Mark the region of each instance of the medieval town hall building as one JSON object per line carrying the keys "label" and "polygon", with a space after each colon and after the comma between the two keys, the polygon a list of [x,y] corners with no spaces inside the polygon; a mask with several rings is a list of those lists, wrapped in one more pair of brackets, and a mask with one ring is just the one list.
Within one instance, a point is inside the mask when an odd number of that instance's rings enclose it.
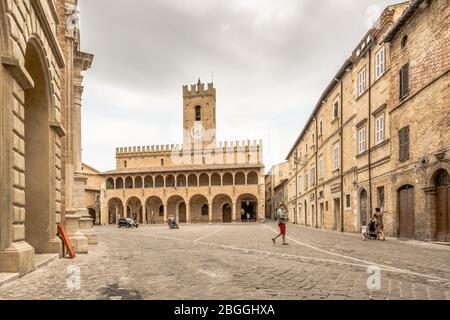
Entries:
{"label": "medieval town hall building", "polygon": [[262,142],[256,141],[216,142],[216,90],[211,82],[206,86],[199,81],[196,85],[183,87],[183,124],[184,140],[182,145],[166,145],[118,148],[116,154],[117,169],[103,174],[105,181],[105,189],[102,193],[101,224],[113,224],[117,222],[118,217],[129,217],[148,224],[166,222],[169,216],[174,215],[180,223],[228,223],[244,221],[260,222],[264,220],[264,174]]}

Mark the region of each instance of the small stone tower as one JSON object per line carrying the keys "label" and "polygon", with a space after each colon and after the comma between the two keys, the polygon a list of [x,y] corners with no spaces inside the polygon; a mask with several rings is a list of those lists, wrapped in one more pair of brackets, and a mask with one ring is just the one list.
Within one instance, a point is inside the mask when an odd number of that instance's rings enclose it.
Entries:
{"label": "small stone tower", "polygon": [[187,85],[183,87],[183,118],[184,140],[184,145],[194,148],[205,148],[216,144],[216,91],[212,83],[208,84],[206,89],[204,84],[199,80],[197,84],[191,85],[189,90]]}

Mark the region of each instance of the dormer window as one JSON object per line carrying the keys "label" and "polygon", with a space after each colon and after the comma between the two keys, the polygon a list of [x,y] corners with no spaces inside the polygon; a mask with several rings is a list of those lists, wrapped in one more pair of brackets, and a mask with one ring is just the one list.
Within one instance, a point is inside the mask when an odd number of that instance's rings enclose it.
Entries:
{"label": "dormer window", "polygon": [[196,106],[195,109],[195,121],[201,121],[201,106]]}

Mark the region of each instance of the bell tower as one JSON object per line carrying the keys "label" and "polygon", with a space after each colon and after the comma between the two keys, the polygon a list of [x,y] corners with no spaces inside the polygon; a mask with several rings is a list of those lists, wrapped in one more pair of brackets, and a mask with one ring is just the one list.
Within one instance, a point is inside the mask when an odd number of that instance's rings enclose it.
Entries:
{"label": "bell tower", "polygon": [[212,83],[208,83],[207,88],[205,86],[199,79],[197,84],[191,85],[189,90],[187,85],[183,87],[183,113],[184,145],[194,148],[205,148],[216,144],[216,91]]}

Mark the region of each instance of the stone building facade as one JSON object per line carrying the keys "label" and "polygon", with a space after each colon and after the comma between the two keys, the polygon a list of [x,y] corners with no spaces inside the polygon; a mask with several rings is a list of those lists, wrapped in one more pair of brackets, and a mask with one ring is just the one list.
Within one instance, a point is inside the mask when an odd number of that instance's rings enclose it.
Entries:
{"label": "stone building facade", "polygon": [[282,202],[283,203],[288,204],[285,198],[283,185],[288,176],[288,162],[284,162],[279,164],[274,165],[268,173],[265,178],[266,192],[266,218],[274,219],[275,214],[276,210]]}
{"label": "stone building facade", "polygon": [[82,205],[71,201],[76,197],[84,194],[84,190],[76,187],[77,166],[81,158],[79,113],[82,79],[81,72],[89,68],[93,57],[80,51],[76,9],[77,1],[49,0],[1,0],[0,5],[0,97],[1,101],[0,120],[0,187],[2,199],[0,210],[0,272],[25,274],[35,269],[35,254],[62,254],[61,241],[57,238],[56,223],[70,224],[75,247],[78,240],[83,252],[87,252],[88,238],[78,230],[88,229],[90,220],[85,220],[84,228],[80,221],[83,215]]}
{"label": "stone building facade", "polygon": [[82,168],[83,174],[86,179],[85,191],[84,196],[84,207],[88,210],[90,218],[93,219],[93,225],[101,225],[101,214],[100,216],[101,208],[101,203],[100,199],[101,193],[101,189],[103,182],[103,178],[100,171],[84,163],[83,162]]}
{"label": "stone building facade", "polygon": [[[363,38],[335,76],[320,98],[310,118],[288,155],[289,169],[289,212],[291,220],[307,226],[349,232],[359,232],[361,226],[366,225],[377,206],[384,212],[385,234],[396,237],[448,241],[448,224],[448,197],[449,125],[448,116],[450,109],[448,89],[449,49],[449,7],[446,0],[414,1],[386,7],[377,24]],[[399,99],[400,82],[403,92]]]}
{"label": "stone building facade", "polygon": [[184,140],[182,145],[168,145],[118,148],[116,152],[117,169],[103,174],[104,180],[104,189],[101,196],[102,208],[101,224],[115,224],[119,217],[131,217],[143,223],[166,223],[169,216],[174,215],[180,223],[227,223],[243,221],[264,221],[264,174],[262,142],[255,141],[216,142],[216,90],[211,82],[206,86],[199,81],[196,85],[183,87],[183,134]]}

